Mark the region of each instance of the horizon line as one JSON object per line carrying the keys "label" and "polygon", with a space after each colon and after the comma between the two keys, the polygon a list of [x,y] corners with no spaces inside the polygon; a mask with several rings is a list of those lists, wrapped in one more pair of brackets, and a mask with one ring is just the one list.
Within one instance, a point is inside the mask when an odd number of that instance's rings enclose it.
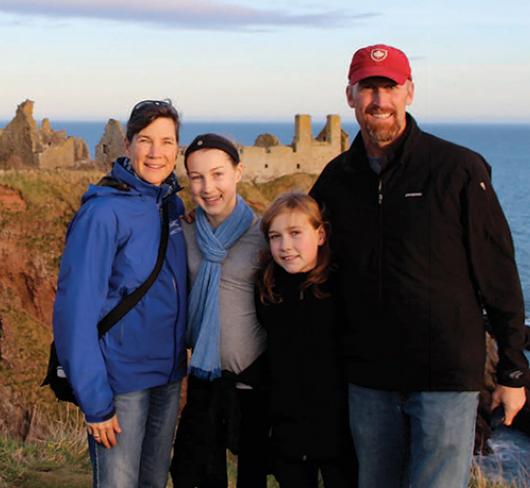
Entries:
{"label": "horizon line", "polygon": [[[432,124],[477,125],[530,125],[530,119],[526,120],[517,119],[513,120],[508,119],[466,120],[439,118],[422,118],[415,116],[416,120],[420,120],[422,124]],[[209,123],[213,124],[226,123],[256,124],[269,123],[294,123],[295,114],[290,119],[284,118],[271,119],[267,118],[261,119],[246,118],[236,119],[237,118],[215,119],[189,118],[181,121],[181,126],[190,123]],[[47,118],[53,126],[54,123],[106,123],[111,119],[119,120],[120,123],[126,124],[127,119],[120,120],[113,117],[101,118],[80,118],[76,119],[70,118],[53,118],[45,116],[40,119],[33,117],[37,123]],[[341,116],[341,123],[344,125],[359,125],[355,119],[346,119]],[[11,122],[14,117],[8,118],[4,118],[0,117],[0,128],[4,128],[3,124],[7,124]],[[317,123],[326,123],[326,118],[315,118],[311,117],[311,121]]]}

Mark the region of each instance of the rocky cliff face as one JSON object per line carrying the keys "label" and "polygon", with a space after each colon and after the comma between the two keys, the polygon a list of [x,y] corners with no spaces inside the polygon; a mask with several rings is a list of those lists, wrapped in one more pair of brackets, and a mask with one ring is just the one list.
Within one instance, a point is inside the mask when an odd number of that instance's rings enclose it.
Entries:
{"label": "rocky cliff face", "polygon": [[89,153],[88,148],[84,140],[68,136],[64,131],[54,131],[48,119],[44,119],[39,129],[33,117],[34,101],[26,100],[17,107],[16,115],[0,134],[0,169],[42,169],[47,168],[70,167],[89,159]]}
{"label": "rocky cliff face", "polygon": [[46,418],[57,406],[49,392],[39,386],[44,374],[51,337],[51,319],[57,267],[62,248],[66,226],[78,205],[80,196],[85,189],[89,179],[94,180],[99,176],[82,172],[66,172],[62,175],[40,171],[11,171],[0,171],[0,260],[2,267],[0,280],[0,434],[9,434],[24,439],[38,434],[41,425],[46,424]]}

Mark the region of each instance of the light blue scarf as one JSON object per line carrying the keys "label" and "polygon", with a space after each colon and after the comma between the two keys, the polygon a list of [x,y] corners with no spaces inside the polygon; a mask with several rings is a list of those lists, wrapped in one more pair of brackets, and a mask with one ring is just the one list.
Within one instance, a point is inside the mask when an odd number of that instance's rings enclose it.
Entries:
{"label": "light blue scarf", "polygon": [[197,243],[202,255],[202,259],[195,282],[191,290],[188,305],[188,316],[187,339],[193,350],[189,373],[201,379],[210,381],[221,376],[220,344],[219,290],[221,275],[222,263],[227,255],[228,251],[249,228],[253,220],[253,212],[241,197],[237,195],[237,203],[231,214],[220,226],[215,229],[209,223],[204,211],[198,206],[195,217]]}

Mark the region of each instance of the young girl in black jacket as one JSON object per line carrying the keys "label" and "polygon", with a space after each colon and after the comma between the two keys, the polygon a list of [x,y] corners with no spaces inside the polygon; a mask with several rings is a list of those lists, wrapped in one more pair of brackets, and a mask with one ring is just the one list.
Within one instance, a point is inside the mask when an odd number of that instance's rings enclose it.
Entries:
{"label": "young girl in black jacket", "polygon": [[329,251],[325,226],[318,206],[312,198],[302,193],[286,193],[273,202],[263,217],[262,229],[271,248],[263,254],[257,282],[256,305],[258,320],[267,331],[271,374],[271,409],[272,419],[271,438],[274,455],[274,473],[282,488],[317,488],[319,470],[326,488],[351,488],[355,486],[355,460],[349,435],[345,386],[340,373],[338,348],[340,337],[339,309],[334,299],[332,274],[329,269]]}

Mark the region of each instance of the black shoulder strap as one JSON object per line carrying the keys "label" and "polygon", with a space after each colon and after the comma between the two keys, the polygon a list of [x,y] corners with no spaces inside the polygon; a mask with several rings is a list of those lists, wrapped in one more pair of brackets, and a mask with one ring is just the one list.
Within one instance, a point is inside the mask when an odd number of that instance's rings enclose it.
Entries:
{"label": "black shoulder strap", "polygon": [[98,331],[100,339],[106,333],[138,303],[150,288],[160,273],[166,253],[169,234],[169,197],[163,201],[162,210],[163,217],[162,220],[162,229],[157,260],[154,269],[144,283],[127,296],[115,307],[108,313],[103,318],[98,324]]}
{"label": "black shoulder strap", "polygon": [[130,187],[126,183],[119,180],[111,176],[105,176],[100,179],[96,185],[98,186],[102,186],[111,187],[117,189],[121,191],[130,191]]}

